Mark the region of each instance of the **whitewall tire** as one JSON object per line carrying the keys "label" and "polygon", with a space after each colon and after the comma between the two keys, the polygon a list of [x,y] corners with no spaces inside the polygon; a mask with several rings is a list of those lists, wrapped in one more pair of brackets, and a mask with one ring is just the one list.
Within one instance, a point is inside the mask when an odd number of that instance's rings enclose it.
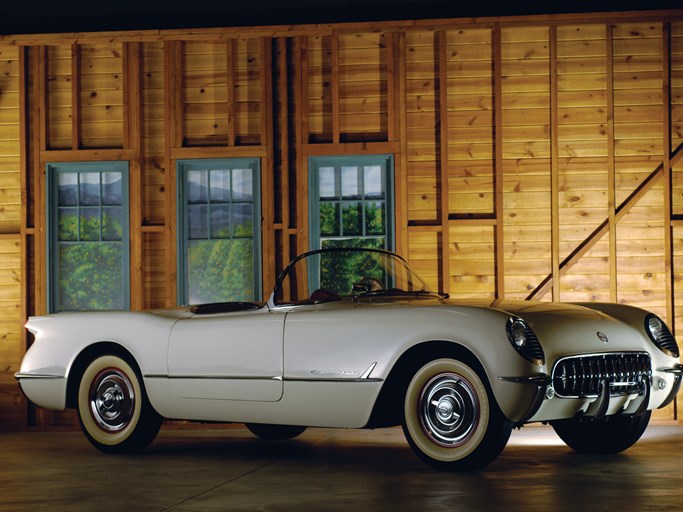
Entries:
{"label": "whitewall tire", "polygon": [[86,367],[80,380],[78,391],[78,413],[81,426],[88,440],[101,451],[119,453],[135,452],[143,449],[154,439],[160,428],[162,419],[152,408],[148,401],[139,375],[127,361],[117,355],[103,355],[96,358]]}
{"label": "whitewall tire", "polygon": [[513,424],[505,418],[494,399],[490,395],[480,375],[466,363],[451,358],[443,358],[429,361],[416,371],[409,384],[405,396],[403,430],[410,445],[423,460],[437,469],[453,471],[473,470],[483,467],[497,457],[508,441]]}

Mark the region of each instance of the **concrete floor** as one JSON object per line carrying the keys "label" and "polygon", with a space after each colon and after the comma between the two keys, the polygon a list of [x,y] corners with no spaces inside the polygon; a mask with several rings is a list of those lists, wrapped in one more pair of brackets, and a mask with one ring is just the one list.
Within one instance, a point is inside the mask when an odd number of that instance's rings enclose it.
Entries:
{"label": "concrete floor", "polygon": [[215,430],[164,430],[143,454],[132,456],[103,455],[90,446],[80,432],[0,433],[0,508],[1,512],[50,510],[59,512],[158,511],[189,512],[232,511],[319,511],[323,512],[396,511],[570,511],[683,511],[683,425],[651,425],[639,443],[623,454],[604,457],[579,456],[567,448],[549,427],[531,426],[515,432],[501,456],[483,471],[464,474],[443,474],[431,470],[414,456],[399,429],[360,431],[310,429],[295,441],[267,442],[255,438],[243,427]]}

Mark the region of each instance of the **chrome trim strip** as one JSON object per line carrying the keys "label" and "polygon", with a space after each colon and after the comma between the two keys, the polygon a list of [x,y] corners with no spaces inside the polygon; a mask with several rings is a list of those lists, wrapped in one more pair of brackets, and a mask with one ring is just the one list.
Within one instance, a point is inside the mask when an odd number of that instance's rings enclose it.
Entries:
{"label": "chrome trim strip", "polygon": [[64,379],[64,376],[56,375],[41,374],[21,373],[15,373],[13,377],[17,380],[24,379]]}
{"label": "chrome trim strip", "polygon": [[312,378],[301,377],[299,378],[284,378],[284,382],[318,382],[341,383],[356,383],[383,382],[385,379],[377,378]]}
{"label": "chrome trim strip", "polygon": [[174,376],[155,374],[143,375],[143,378],[150,379],[162,378],[172,380],[242,380],[246,381],[251,380],[272,380],[288,382],[383,382],[385,379],[364,377],[356,378],[333,378],[299,377],[301,378],[277,376],[272,377],[266,376],[262,377],[242,376]]}
{"label": "chrome trim strip", "polygon": [[544,373],[540,373],[536,375],[528,377],[498,377],[498,381],[499,380],[507,382],[528,383],[532,383],[538,385],[543,385],[547,384],[551,381],[549,376]]}
{"label": "chrome trim strip", "polygon": [[360,379],[368,379],[370,375],[376,366],[377,364],[377,362],[373,362],[368,368],[361,376]]}
{"label": "chrome trim strip", "polygon": [[237,376],[215,375],[173,375],[151,374],[147,374],[142,377],[150,379],[153,378],[163,378],[171,380],[282,380],[282,376]]}
{"label": "chrome trim strip", "polygon": [[677,364],[673,367],[669,368],[657,368],[656,371],[673,374],[676,375],[683,375],[683,365],[681,364]]}

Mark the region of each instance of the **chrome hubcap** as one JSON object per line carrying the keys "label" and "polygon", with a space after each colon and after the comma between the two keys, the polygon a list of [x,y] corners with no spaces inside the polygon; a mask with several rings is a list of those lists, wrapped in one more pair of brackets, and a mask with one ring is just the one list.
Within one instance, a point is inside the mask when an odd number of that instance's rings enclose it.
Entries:
{"label": "chrome hubcap", "polygon": [[119,431],[126,427],[133,415],[135,404],[135,393],[131,382],[127,376],[119,370],[112,368],[104,370],[94,379],[90,389],[90,408],[92,416],[100,428],[106,432],[111,433]]}
{"label": "chrome hubcap", "polygon": [[419,403],[419,410],[421,425],[424,432],[434,443],[446,447],[456,447],[466,442],[473,433],[478,423],[480,414],[480,407],[476,392],[471,383],[459,375],[451,373],[439,374],[428,382],[423,389]]}

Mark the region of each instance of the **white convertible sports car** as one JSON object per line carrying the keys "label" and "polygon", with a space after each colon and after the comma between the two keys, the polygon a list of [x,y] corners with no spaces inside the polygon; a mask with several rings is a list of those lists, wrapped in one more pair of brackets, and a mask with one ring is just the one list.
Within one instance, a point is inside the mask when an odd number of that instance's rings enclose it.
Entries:
{"label": "white convertible sports car", "polygon": [[54,409],[77,408],[83,431],[92,444],[104,452],[129,452],[143,449],[154,439],[164,418],[218,422],[241,422],[261,438],[286,439],[302,433],[306,427],[374,428],[401,425],[409,444],[422,459],[438,469],[469,470],[483,467],[497,457],[507,443],[512,428],[535,422],[549,422],[572,449],[589,453],[615,453],[634,445],[646,429],[652,410],[672,403],[681,385],[683,369],[677,344],[668,327],[655,315],[635,307],[601,303],[567,304],[516,301],[490,304],[461,304],[433,291],[396,254],[374,249],[329,249],[309,252],[292,261],[279,277],[268,303],[231,302],[146,312],[98,312],[64,313],[30,318],[26,327],[36,337],[16,375],[26,396],[38,406]]}

